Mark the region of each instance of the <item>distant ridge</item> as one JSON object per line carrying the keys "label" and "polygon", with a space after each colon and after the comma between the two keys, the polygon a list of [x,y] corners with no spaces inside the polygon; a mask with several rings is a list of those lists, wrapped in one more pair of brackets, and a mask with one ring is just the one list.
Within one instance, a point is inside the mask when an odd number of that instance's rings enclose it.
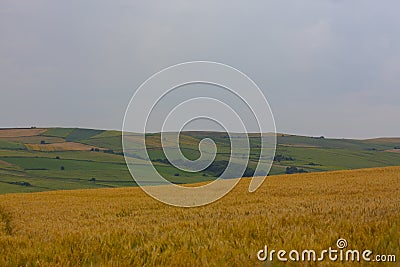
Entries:
{"label": "distant ridge", "polygon": [[[102,188],[136,186],[127,168],[122,147],[122,132],[114,130],[57,127],[53,128],[29,127],[25,128],[0,128],[0,193],[31,192],[66,189]],[[317,172],[391,166],[400,166],[400,138],[376,138],[363,140],[328,138],[321,136],[313,137],[276,133],[277,146],[272,168],[269,175]],[[213,180],[221,174],[230,160],[230,141],[226,132],[192,131],[180,132],[181,151],[189,160],[196,160],[200,155],[198,148],[199,142],[205,138],[213,138],[218,150],[214,163],[199,173],[189,173],[175,168],[165,156],[161,143],[161,133],[146,134],[147,153],[156,169],[167,179],[175,184],[205,182]],[[257,166],[260,152],[260,138],[272,134],[249,133],[249,142],[251,147],[249,161],[244,176],[252,176]],[[147,164],[142,153],[132,148],[125,154],[139,164]],[[133,143],[141,140],[138,134],[128,133],[126,137]],[[248,136],[242,133],[231,133],[235,139]]]}

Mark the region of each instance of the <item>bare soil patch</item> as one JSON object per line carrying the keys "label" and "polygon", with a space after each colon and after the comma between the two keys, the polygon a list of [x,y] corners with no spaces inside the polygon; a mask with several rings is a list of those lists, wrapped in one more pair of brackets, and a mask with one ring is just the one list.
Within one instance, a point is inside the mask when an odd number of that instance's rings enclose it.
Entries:
{"label": "bare soil patch", "polygon": [[0,160],[0,165],[12,166],[13,165],[5,161]]}
{"label": "bare soil patch", "polygon": [[20,137],[35,136],[44,133],[47,129],[36,128],[34,129],[0,129],[0,138],[7,137]]}

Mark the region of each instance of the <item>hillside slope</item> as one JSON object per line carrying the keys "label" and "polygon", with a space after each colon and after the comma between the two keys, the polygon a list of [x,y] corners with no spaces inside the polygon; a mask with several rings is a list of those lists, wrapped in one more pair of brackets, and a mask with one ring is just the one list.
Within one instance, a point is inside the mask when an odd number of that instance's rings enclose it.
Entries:
{"label": "hillside slope", "polygon": [[[122,151],[121,138],[121,132],[100,130],[71,128],[34,129],[0,129],[0,193],[32,192],[67,189],[105,188],[136,186],[126,166]],[[400,166],[400,142],[399,138],[361,140],[341,139],[334,139],[278,134],[277,138],[278,144],[274,163],[271,170],[270,175],[301,172],[315,172],[389,166]],[[199,173],[192,173],[179,170],[171,165],[164,155],[160,141],[160,134],[148,134],[145,141],[149,144],[148,152],[157,170],[165,177],[173,183],[192,183],[213,180],[225,169],[229,160],[230,144],[227,134],[219,132],[182,132],[180,141],[183,154],[190,159],[197,159],[199,155],[198,146],[201,139],[208,137],[216,142],[218,151],[215,161],[211,166]],[[249,164],[244,176],[252,176],[258,160],[260,151],[260,134],[250,134],[251,151]],[[131,157],[138,163],[143,163],[142,158],[136,150],[128,151]],[[133,134],[129,138],[134,141],[139,141],[138,136]],[[235,138],[244,138],[239,134],[234,134]]]}

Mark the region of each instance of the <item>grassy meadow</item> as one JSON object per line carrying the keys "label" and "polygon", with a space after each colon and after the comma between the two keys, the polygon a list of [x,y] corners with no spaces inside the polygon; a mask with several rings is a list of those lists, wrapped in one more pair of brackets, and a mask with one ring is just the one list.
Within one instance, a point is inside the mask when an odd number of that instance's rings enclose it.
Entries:
{"label": "grassy meadow", "polygon": [[[266,245],[271,249],[299,250],[306,249],[321,250],[336,246],[336,242],[340,237],[347,240],[349,249],[369,249],[378,254],[396,255],[398,262],[400,257],[400,166],[371,169],[272,176],[267,178],[259,190],[253,193],[248,192],[249,179],[242,179],[236,188],[221,200],[206,206],[195,208],[180,208],[168,206],[153,199],[136,187],[44,192],[27,194],[10,194],[0,195],[0,266],[280,266],[279,262],[259,262],[255,254]],[[398,266],[398,263],[373,263],[369,264],[339,263],[326,262],[286,263],[285,266]]]}
{"label": "grassy meadow", "polygon": [[[0,129],[0,194],[6,193],[33,192],[70,189],[109,188],[136,186],[126,166],[122,151],[121,132],[117,131],[111,131],[73,128],[52,128],[34,129]],[[289,169],[307,172],[320,172],[375,167],[400,166],[400,145],[400,138],[390,138],[363,140],[335,139],[278,134],[276,156],[270,174],[275,175],[285,174]],[[226,168],[230,153],[230,144],[228,136],[224,133],[214,132],[182,132],[180,138],[180,143],[183,155],[192,160],[199,157],[198,145],[201,139],[208,137],[214,140],[218,149],[215,161],[210,167],[200,173],[192,173],[179,170],[170,164],[165,156],[160,143],[160,134],[147,134],[146,139],[149,155],[158,171],[171,182],[179,184],[186,183],[194,183],[213,180]],[[260,134],[249,134],[249,140],[251,145],[250,160],[244,176],[251,176],[259,159],[260,143]],[[139,163],[144,162],[138,151],[133,149],[127,153],[134,160]],[[141,141],[137,135],[133,134],[128,137],[132,142]],[[242,138],[243,135],[236,134],[234,138]]]}

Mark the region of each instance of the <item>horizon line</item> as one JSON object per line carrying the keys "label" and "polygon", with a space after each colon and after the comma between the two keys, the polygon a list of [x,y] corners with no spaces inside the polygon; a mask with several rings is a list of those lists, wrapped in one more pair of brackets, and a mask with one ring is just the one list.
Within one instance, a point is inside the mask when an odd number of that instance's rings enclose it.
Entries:
{"label": "horizon line", "polygon": [[[296,134],[290,133],[276,132],[275,135],[281,135],[281,137],[286,136],[296,136],[300,137],[319,138],[331,139],[352,140],[362,140],[385,139],[400,138],[400,136],[383,136],[363,138],[338,137],[333,137],[322,135],[318,135]],[[87,127],[71,126],[73,127],[67,126],[31,126],[27,127],[22,126],[18,127],[0,127],[0,130],[23,129],[51,129],[55,128],[74,129],[98,130],[103,131],[117,131],[123,133],[122,129],[118,129],[92,128]],[[224,131],[212,130],[186,130],[181,132],[198,132],[221,133],[228,133]],[[231,132],[231,134],[272,134],[273,132],[262,133],[260,132]],[[178,131],[172,131],[156,132],[150,131],[144,134],[171,133],[175,133]],[[139,132],[129,132],[125,131],[125,132],[135,134],[143,134]]]}

